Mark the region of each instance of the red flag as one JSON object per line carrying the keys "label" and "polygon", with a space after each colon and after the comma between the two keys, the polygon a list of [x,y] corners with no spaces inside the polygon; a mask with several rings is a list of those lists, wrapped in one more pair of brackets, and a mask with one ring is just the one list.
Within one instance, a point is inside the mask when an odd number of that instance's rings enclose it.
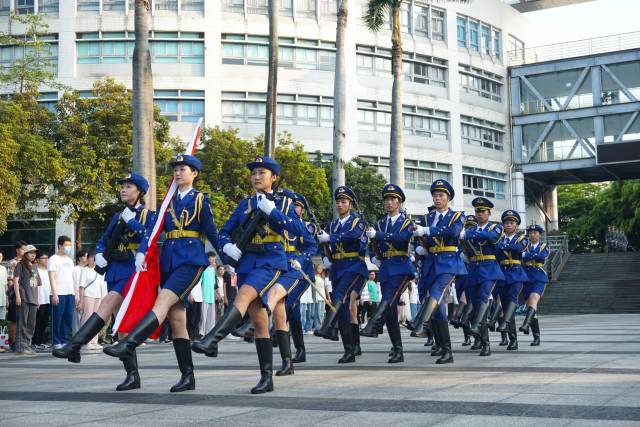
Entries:
{"label": "red flag", "polygon": [[[156,221],[149,237],[149,243],[145,260],[148,270],[134,273],[125,287],[124,300],[116,316],[113,327],[113,332],[128,333],[153,306],[157,297],[160,279],[159,264],[159,252],[157,246],[157,241],[162,231],[167,208],[177,189],[177,186],[172,179],[164,196],[161,206],[156,215]],[[186,148],[184,154],[192,155],[198,140],[203,121],[202,117],[197,125],[192,139]],[[150,336],[155,339],[159,334],[160,327]]]}

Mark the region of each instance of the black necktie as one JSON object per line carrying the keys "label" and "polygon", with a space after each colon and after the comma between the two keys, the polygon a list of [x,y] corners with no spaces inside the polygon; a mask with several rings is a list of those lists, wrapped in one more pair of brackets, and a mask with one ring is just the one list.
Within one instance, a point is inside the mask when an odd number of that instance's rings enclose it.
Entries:
{"label": "black necktie", "polygon": [[440,226],[440,224],[443,219],[443,215],[444,214],[440,213],[437,218],[438,222],[437,220],[437,226]]}
{"label": "black necktie", "polygon": [[391,226],[392,228],[392,223],[391,218],[388,217],[387,222],[385,229],[385,232],[389,230],[390,228]]}

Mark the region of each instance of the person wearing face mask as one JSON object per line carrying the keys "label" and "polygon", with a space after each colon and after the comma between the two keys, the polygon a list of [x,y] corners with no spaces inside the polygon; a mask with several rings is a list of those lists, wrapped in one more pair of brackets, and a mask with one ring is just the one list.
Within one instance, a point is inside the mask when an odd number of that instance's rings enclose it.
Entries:
{"label": "person wearing face mask", "polygon": [[515,323],[515,313],[518,303],[518,299],[524,283],[528,280],[527,275],[522,266],[522,253],[528,245],[528,240],[525,234],[517,234],[517,228],[521,221],[520,215],[515,210],[507,210],[502,215],[502,221],[504,229],[504,236],[497,245],[498,250],[497,255],[502,269],[505,276],[505,284],[501,289],[499,297],[502,305],[503,315],[502,319],[497,329],[499,332],[508,334],[508,343],[507,350],[518,350],[517,334]]}
{"label": "person wearing face mask", "polygon": [[[119,193],[120,201],[126,205],[123,210],[114,214],[96,245],[95,267],[104,271],[104,279],[107,284],[107,295],[101,300],[96,312],[89,316],[67,345],[52,351],[53,356],[66,359],[73,363],[79,363],[81,359],[80,349],[97,335],[119,309],[123,301],[125,287],[129,279],[135,272],[135,252],[141,241],[149,235],[155,222],[155,212],[145,208],[144,198],[149,186],[148,181],[142,176],[136,173],[132,173],[117,181],[120,186]],[[123,391],[141,388],[140,379],[137,366],[137,358],[135,352],[130,357],[121,358],[126,372],[125,380],[116,386],[116,391]],[[111,243],[115,249],[107,254],[107,246]]]}
{"label": "person wearing face mask", "polygon": [[459,237],[464,225],[464,212],[451,210],[450,203],[455,195],[453,188],[446,180],[438,179],[432,184],[430,189],[435,209],[423,217],[413,233],[420,245],[415,252],[422,255],[431,254],[423,265],[420,280],[426,283],[425,288],[429,290],[429,297],[424,302],[412,326],[413,330],[410,336],[419,337],[425,337],[428,324],[431,323],[437,347],[432,350],[431,356],[440,356],[436,364],[453,363],[450,337],[447,317],[446,296],[450,286],[455,280],[457,275],[465,275],[467,270],[460,255],[459,242]]}
{"label": "person wearing face mask", "polygon": [[[242,199],[222,228],[220,234],[220,246],[230,262],[236,265],[237,273],[238,293],[233,302],[213,328],[206,336],[192,344],[192,351],[211,357],[218,357],[218,343],[236,328],[245,314],[249,313],[255,332],[255,344],[260,370],[260,379],[257,385],[251,389],[251,394],[261,394],[273,391],[273,343],[269,333],[269,315],[277,306],[284,308],[282,301],[284,286],[280,285],[280,276],[289,271],[290,262],[285,251],[285,239],[304,235],[304,226],[295,212],[294,200],[289,196],[290,192],[273,192],[280,172],[280,165],[268,156],[259,156],[245,166],[251,171],[251,183],[255,193]],[[257,217],[262,234],[256,229],[246,230],[241,227],[252,221]],[[242,239],[234,237],[239,233],[245,238],[250,238],[249,242],[241,248],[235,243]],[[254,234],[247,236],[248,231]]]}
{"label": "person wearing face mask", "polygon": [[545,263],[551,253],[546,243],[540,241],[544,229],[539,225],[533,224],[528,227],[527,231],[529,242],[524,251],[522,256],[528,280],[524,288],[523,295],[527,305],[527,310],[524,321],[519,330],[528,335],[531,328],[534,340],[530,345],[535,346],[540,345],[540,332],[538,319],[536,315],[538,303],[543,294],[548,282],[548,278],[545,268]]}
{"label": "person wearing face mask", "polygon": [[382,197],[387,216],[376,223],[375,227],[369,227],[366,232],[370,240],[377,242],[377,253],[370,260],[379,267],[379,278],[382,290],[382,299],[375,312],[364,328],[360,332],[360,336],[377,337],[381,323],[386,323],[388,333],[392,343],[392,352],[387,363],[397,363],[404,362],[402,342],[400,328],[398,321],[398,301],[410,282],[415,276],[415,269],[409,257],[409,246],[413,232],[413,222],[402,213],[401,208],[406,199],[402,188],[394,184],[386,184],[382,190]]}
{"label": "person wearing face mask", "polygon": [[323,256],[323,263],[326,269],[330,269],[330,278],[332,286],[332,304],[335,308],[336,312],[329,312],[320,328],[314,331],[314,335],[327,339],[337,340],[338,330],[342,339],[344,352],[338,363],[354,363],[359,352],[359,336],[356,299],[369,274],[364,258],[368,240],[365,231],[364,220],[351,211],[356,204],[356,196],[352,189],[346,186],[339,186],[334,192],[335,207],[338,214],[338,219],[334,219],[325,230],[319,232],[317,237],[320,244],[328,244],[331,261],[327,256]]}
{"label": "person wearing face mask", "polygon": [[69,340],[69,336],[71,333],[76,302],[78,295],[75,294],[76,284],[75,286],[74,264],[72,256],[73,251],[71,239],[67,236],[62,235],[57,238],[57,252],[49,258],[48,267],[47,266],[51,288],[51,308],[52,316],[51,329],[53,349],[61,349]]}
{"label": "person wearing face mask", "polygon": [[473,254],[470,258],[469,270],[471,271],[474,283],[467,283],[465,288],[470,290],[473,295],[472,301],[474,310],[469,330],[472,335],[479,338],[481,342],[481,349],[480,356],[490,356],[491,352],[489,338],[487,316],[490,303],[489,298],[497,281],[504,280],[504,275],[497,261],[496,254],[498,250],[496,246],[503,234],[503,228],[501,224],[489,220],[493,203],[484,197],[478,197],[472,200],[472,205],[475,209],[475,214],[478,225],[465,231],[464,236],[465,243]]}
{"label": "person wearing face mask", "polygon": [[[173,181],[177,186],[176,193],[171,199],[164,216],[161,231],[165,232],[165,239],[159,261],[160,269],[160,289],[152,307],[131,330],[128,335],[116,344],[103,349],[104,354],[122,359],[133,358],[137,347],[145,341],[167,318],[171,327],[173,346],[181,376],[177,383],[171,387],[170,392],[181,392],[195,389],[194,369],[187,326],[186,307],[191,290],[199,283],[202,273],[209,263],[202,237],[206,237],[217,252],[218,248],[218,235],[214,221],[213,211],[207,195],[194,189],[193,185],[200,175],[202,165],[199,159],[190,155],[179,155],[168,164],[173,170]],[[151,232],[141,240],[135,255],[135,267],[137,271],[147,271],[146,252],[150,249]]]}

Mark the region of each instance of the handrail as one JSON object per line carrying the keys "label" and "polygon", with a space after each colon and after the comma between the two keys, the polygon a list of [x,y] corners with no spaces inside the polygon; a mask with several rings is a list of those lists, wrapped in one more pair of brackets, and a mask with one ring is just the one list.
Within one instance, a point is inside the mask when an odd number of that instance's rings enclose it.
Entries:
{"label": "handrail", "polygon": [[587,39],[577,40],[534,47],[528,47],[512,50],[507,52],[508,66],[516,66],[539,62],[555,60],[623,50],[636,48],[640,47],[640,31],[630,32],[598,37]]}
{"label": "handrail", "polygon": [[550,280],[556,280],[559,276],[567,261],[570,255],[568,244],[568,236],[563,234],[561,235],[556,235],[546,236],[546,242],[551,250],[551,258],[546,267]]}

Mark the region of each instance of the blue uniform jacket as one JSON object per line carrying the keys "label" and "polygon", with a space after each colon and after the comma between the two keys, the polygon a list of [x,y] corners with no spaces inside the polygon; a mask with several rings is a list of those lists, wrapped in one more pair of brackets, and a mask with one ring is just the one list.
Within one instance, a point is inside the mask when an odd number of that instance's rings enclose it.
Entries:
{"label": "blue uniform jacket", "polygon": [[[205,266],[210,265],[205,250],[203,238],[207,238],[217,252],[220,253],[218,242],[218,235],[214,221],[213,212],[208,197],[203,193],[193,189],[186,194],[182,200],[178,200],[178,193],[173,197],[165,214],[163,229],[167,234],[180,229],[189,232],[199,232],[200,237],[167,238],[163,244],[160,257],[160,269],[163,273],[172,271],[183,265]],[[138,252],[145,253],[149,242],[149,235],[141,243]]]}
{"label": "blue uniform jacket", "polygon": [[333,220],[329,225],[325,231],[330,235],[330,251],[333,256],[332,267],[330,271],[331,280],[335,281],[338,276],[347,273],[355,273],[360,274],[366,277],[368,270],[364,258],[368,241],[365,231],[365,225],[361,218],[352,213],[350,213],[343,226],[338,219]]}
{"label": "blue uniform jacket", "polygon": [[383,282],[387,281],[391,276],[400,275],[415,275],[415,269],[408,256],[409,244],[412,238],[413,228],[411,220],[406,218],[404,214],[400,214],[393,225],[389,227],[388,216],[377,222],[375,226],[376,233],[374,238],[382,255],[379,273],[379,280]]}
{"label": "blue uniform jacket", "polygon": [[[464,238],[468,247],[473,255],[470,260],[471,269],[477,283],[488,281],[506,280],[497,260],[497,254],[498,250],[496,245],[500,240],[503,234],[503,228],[501,224],[490,221],[482,231],[477,226],[466,230]],[[490,259],[481,260],[484,257],[489,257]]]}
{"label": "blue uniform jacket", "polygon": [[537,282],[548,283],[548,278],[544,265],[546,260],[550,254],[550,250],[546,243],[539,243],[537,247],[533,249],[533,245],[529,242],[524,251],[522,257],[525,267],[524,267],[528,277],[528,281],[533,282]]}
{"label": "blue uniform jacket", "polygon": [[[286,272],[289,268],[287,256],[284,248],[285,230],[290,238],[304,235],[304,226],[295,212],[293,199],[285,195],[280,195],[275,202],[276,208],[272,210],[268,218],[267,235],[263,240],[258,234],[253,239],[251,243],[264,244],[265,253],[244,252],[236,269],[238,273],[246,274],[256,268],[272,268]],[[248,220],[252,213],[259,210],[257,206],[258,199],[255,195],[241,201],[235,209],[220,231],[220,247],[224,248],[227,243],[233,243],[230,236],[234,230]]]}
{"label": "blue uniform jacket", "polygon": [[516,234],[511,239],[505,235],[503,237],[497,244],[497,258],[499,261],[505,277],[505,282],[508,284],[528,281],[528,277],[522,265],[522,253],[525,249],[528,243],[528,238],[523,234]]}
{"label": "blue uniform jacket", "polygon": [[[128,222],[126,226],[127,231],[123,237],[122,241],[132,244],[132,248],[128,260],[117,260],[109,261],[105,275],[105,281],[109,283],[124,279],[128,279],[135,271],[135,245],[139,245],[141,241],[145,240],[151,232],[155,223],[155,212],[144,208],[136,212],[136,217]],[[116,213],[112,218],[104,233],[96,244],[95,253],[103,253],[108,239],[112,231],[118,223],[120,217],[120,213]]]}
{"label": "blue uniform jacket", "polygon": [[315,224],[303,221],[304,229],[303,235],[300,238],[300,245],[299,250],[300,254],[298,260],[301,264],[304,272],[313,282],[315,279],[314,265],[311,258],[318,252],[318,245],[315,237],[317,232]]}
{"label": "blue uniform jacket", "polygon": [[429,236],[425,236],[417,241],[428,251],[429,256],[425,257],[422,269],[422,274],[425,275],[431,272],[436,275],[447,274],[463,275],[468,273],[460,255],[459,240],[459,236],[464,224],[464,212],[449,209],[435,228],[432,226],[438,214],[435,210],[424,216],[420,219],[420,225],[430,227]]}

